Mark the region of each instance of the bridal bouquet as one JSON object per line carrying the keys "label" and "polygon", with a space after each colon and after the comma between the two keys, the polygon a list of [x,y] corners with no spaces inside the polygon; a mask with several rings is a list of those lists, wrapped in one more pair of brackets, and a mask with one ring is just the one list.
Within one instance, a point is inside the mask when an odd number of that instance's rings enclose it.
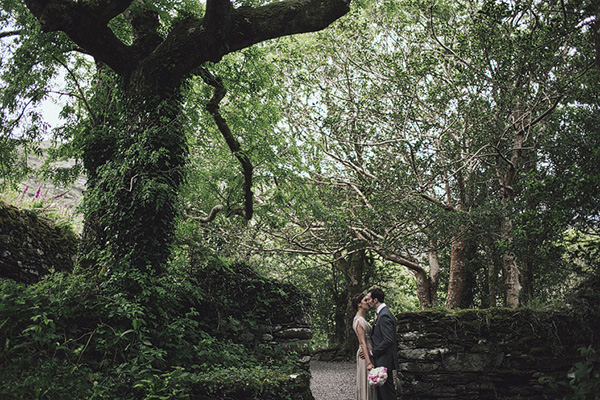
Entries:
{"label": "bridal bouquet", "polygon": [[387,368],[385,367],[379,367],[371,369],[368,375],[368,382],[370,385],[381,386],[385,383],[388,376],[387,373]]}

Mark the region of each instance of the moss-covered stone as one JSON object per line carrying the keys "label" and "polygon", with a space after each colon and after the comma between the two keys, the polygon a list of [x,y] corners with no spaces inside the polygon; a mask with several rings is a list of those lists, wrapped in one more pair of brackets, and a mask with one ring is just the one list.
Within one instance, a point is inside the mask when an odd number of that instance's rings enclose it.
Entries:
{"label": "moss-covered stone", "polygon": [[412,313],[402,313],[397,316],[402,399],[544,399],[562,398],[569,393],[557,392],[540,382],[540,378],[548,377],[566,381],[568,372],[576,362],[582,361],[579,348],[599,345],[597,333],[600,329],[600,297],[597,293],[600,287],[600,281],[582,286],[578,291],[583,297],[574,296],[569,306],[554,310],[514,309],[498,308],[493,309],[445,311],[434,310]]}
{"label": "moss-covered stone", "polygon": [[2,202],[0,202],[0,277],[13,279],[19,282],[28,284],[36,282],[52,270],[61,271],[69,271],[73,270],[77,246],[77,237],[73,232],[56,226],[33,213]]}

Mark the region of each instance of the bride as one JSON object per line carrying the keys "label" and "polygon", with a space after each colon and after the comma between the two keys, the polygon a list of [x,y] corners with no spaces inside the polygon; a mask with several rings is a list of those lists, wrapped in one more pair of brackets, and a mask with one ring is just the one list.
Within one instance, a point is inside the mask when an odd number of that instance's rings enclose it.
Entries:
{"label": "bride", "polygon": [[[368,373],[374,366],[371,360],[371,351],[372,347],[371,334],[372,328],[365,318],[366,313],[370,308],[369,304],[365,295],[359,292],[352,300],[352,306],[356,313],[353,322],[353,328],[359,340],[359,348],[356,356],[357,366],[357,383],[356,396],[357,400],[376,400],[377,396],[376,387],[368,384],[367,379]],[[363,350],[364,358],[359,357],[360,350]]]}

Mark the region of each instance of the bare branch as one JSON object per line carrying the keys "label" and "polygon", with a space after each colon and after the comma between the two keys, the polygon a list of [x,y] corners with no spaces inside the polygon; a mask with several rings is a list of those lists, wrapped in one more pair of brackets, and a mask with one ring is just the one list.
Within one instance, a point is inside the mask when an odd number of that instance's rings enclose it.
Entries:
{"label": "bare branch", "polygon": [[96,117],[88,101],[83,90],[79,84],[79,82],[76,76],[70,67],[65,63],[61,60],[54,56],[51,57],[64,67],[75,83],[78,93],[79,91],[79,96],[77,96],[84,104],[91,118],[93,123],[96,124]]}
{"label": "bare branch", "polygon": [[451,205],[446,204],[439,200],[433,197],[423,193],[419,195],[424,199],[427,200],[444,208],[445,210],[450,211],[455,211],[455,208]]}
{"label": "bare branch", "polygon": [[22,33],[22,30],[13,30],[15,31],[10,31],[0,32],[0,38],[2,38],[19,35]]}
{"label": "bare branch", "polygon": [[243,217],[249,220],[253,217],[253,194],[252,190],[253,166],[248,156],[243,152],[239,143],[232,133],[226,121],[219,112],[219,104],[226,94],[226,90],[220,78],[213,76],[206,68],[199,68],[200,74],[204,81],[215,88],[213,95],[206,106],[207,111],[211,114],[218,128],[225,140],[230,150],[242,165],[242,171],[244,179],[243,183],[244,199],[244,206]]}
{"label": "bare branch", "polygon": [[426,272],[424,268],[416,262],[408,259],[404,257],[389,251],[380,246],[374,239],[373,233],[368,231],[364,229],[351,229],[357,238],[364,241],[368,243],[367,248],[371,249],[385,259],[404,266],[415,272],[415,273],[426,274]]}

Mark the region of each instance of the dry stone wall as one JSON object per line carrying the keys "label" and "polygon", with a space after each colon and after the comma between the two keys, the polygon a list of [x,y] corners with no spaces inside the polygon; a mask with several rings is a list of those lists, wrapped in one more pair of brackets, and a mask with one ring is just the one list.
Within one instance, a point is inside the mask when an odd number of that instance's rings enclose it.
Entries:
{"label": "dry stone wall", "polygon": [[40,218],[32,212],[28,211],[0,202],[0,277],[13,279],[19,282],[30,284],[36,282],[52,270],[59,271],[69,271],[73,270],[77,246],[77,238],[73,233],[55,226],[51,223]]}
{"label": "dry stone wall", "polygon": [[[212,335],[226,341],[244,344],[250,350],[265,344],[275,349],[281,349],[277,356],[289,358],[299,362],[302,368],[296,373],[290,375],[290,385],[294,394],[291,398],[304,400],[313,398],[310,390],[309,367],[310,355],[308,343],[313,334],[311,326],[310,309],[310,295],[292,285],[259,275],[252,268],[242,263],[227,265],[217,263],[196,268],[195,273],[206,292],[206,298],[211,300],[198,308],[204,323],[213,328]],[[193,256],[192,266],[202,258]],[[212,302],[218,299],[218,306]]]}
{"label": "dry stone wall", "polygon": [[487,310],[464,310],[457,312],[428,311],[399,314],[397,336],[399,348],[401,381],[399,387],[403,400],[416,399],[545,399],[562,398],[560,394],[550,392],[549,388],[540,382],[541,377],[553,377],[560,380],[566,380],[569,369],[580,359],[579,348],[598,344],[597,334],[600,330],[596,319],[591,319],[567,310],[550,311],[491,309]]}

